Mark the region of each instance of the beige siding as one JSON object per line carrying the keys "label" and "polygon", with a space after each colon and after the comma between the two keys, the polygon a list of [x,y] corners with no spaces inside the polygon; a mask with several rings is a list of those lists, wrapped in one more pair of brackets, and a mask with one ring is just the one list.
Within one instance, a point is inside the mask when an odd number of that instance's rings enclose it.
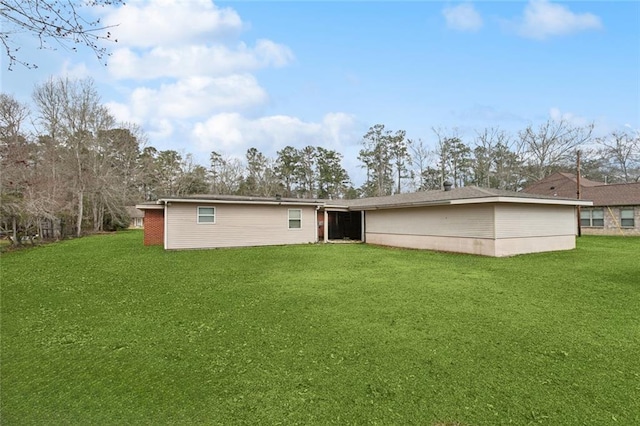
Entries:
{"label": "beige siding", "polygon": [[386,210],[370,210],[366,212],[366,222],[367,242],[369,242],[369,234],[382,234],[422,236],[464,237],[487,238],[492,239],[494,234],[493,205],[463,205],[461,206],[440,206]]}
{"label": "beige siding", "polygon": [[482,205],[465,205],[366,211],[366,243],[400,247],[455,252],[501,257],[526,253],[574,249],[575,245],[575,236],[577,225],[575,210],[573,206],[511,204],[486,204]]}
{"label": "beige siding", "polygon": [[465,253],[488,256],[495,256],[495,240],[491,239],[463,237],[451,237],[435,236],[388,234],[367,233],[367,243],[381,245],[404,248],[423,249],[439,251]]}
{"label": "beige siding", "polygon": [[[168,212],[165,219],[167,228],[166,249],[186,249],[270,245],[313,243],[317,240],[316,220],[316,211],[314,206],[286,206],[178,203],[173,202],[168,208]],[[204,207],[216,207],[215,223],[197,224],[197,206]],[[288,212],[290,208],[302,210],[302,227],[298,229],[288,229]]]}
{"label": "beige siding", "polygon": [[497,204],[495,208],[496,239],[527,237],[540,237],[570,235],[575,236],[577,229],[577,216],[574,206],[548,205],[522,204]]}
{"label": "beige siding", "polygon": [[527,237],[500,239],[495,241],[495,252],[494,256],[501,257],[529,253],[566,250],[576,249],[576,239],[575,235],[560,235],[558,236],[534,237]]}

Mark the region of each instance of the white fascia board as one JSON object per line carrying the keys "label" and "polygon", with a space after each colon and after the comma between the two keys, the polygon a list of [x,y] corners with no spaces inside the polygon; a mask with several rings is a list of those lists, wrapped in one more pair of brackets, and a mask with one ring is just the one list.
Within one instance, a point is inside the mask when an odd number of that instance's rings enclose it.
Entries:
{"label": "white fascia board", "polygon": [[378,210],[395,209],[401,208],[422,207],[450,205],[452,201],[446,200],[448,201],[426,202],[419,202],[396,204],[390,205],[374,206],[357,206],[349,207],[349,210],[360,211]]}
{"label": "white fascia board", "polygon": [[346,212],[350,211],[349,207],[342,205],[328,205],[324,204],[321,206],[325,209],[323,210],[331,211],[335,211]]}
{"label": "white fascia board", "polygon": [[503,197],[497,196],[495,197],[490,197],[463,199],[446,200],[430,202],[422,202],[406,203],[382,206],[350,207],[350,210],[376,210],[421,207],[457,205],[473,204],[496,203],[530,204],[553,205],[586,206],[591,206],[594,204],[590,201],[582,200],[544,199],[509,197]]}
{"label": "white fascia board", "polygon": [[241,200],[224,200],[202,199],[160,199],[161,202],[166,203],[184,203],[207,204],[232,204],[255,205],[270,205],[293,206],[305,206],[314,207],[324,205],[320,202],[301,202],[279,201],[263,201],[255,200],[257,201]]}
{"label": "white fascia board", "polygon": [[152,209],[160,210],[164,208],[165,207],[161,204],[139,204],[141,205],[137,205],[134,207],[140,210],[147,210],[145,209],[154,210]]}
{"label": "white fascia board", "polygon": [[543,199],[519,197],[505,197],[497,196],[495,197],[464,199],[451,200],[450,204],[454,205],[488,203],[503,203],[526,204],[558,205],[581,206],[592,206],[594,202],[585,200],[549,199]]}

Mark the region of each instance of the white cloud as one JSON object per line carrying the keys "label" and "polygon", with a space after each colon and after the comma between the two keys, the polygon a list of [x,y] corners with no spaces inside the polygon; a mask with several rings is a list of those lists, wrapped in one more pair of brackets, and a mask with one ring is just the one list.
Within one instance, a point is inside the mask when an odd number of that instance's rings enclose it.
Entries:
{"label": "white cloud", "polygon": [[165,119],[154,119],[149,122],[148,128],[148,132],[150,139],[154,139],[165,140],[170,138],[174,136],[174,124],[171,120]]}
{"label": "white cloud", "polygon": [[552,107],[549,111],[549,116],[552,120],[557,121],[564,121],[575,126],[587,126],[592,122],[585,117],[580,116],[570,112],[562,112],[558,107]]}
{"label": "white cloud", "polygon": [[114,25],[111,36],[119,41],[109,59],[108,72],[117,79],[149,80],[159,78],[181,78],[194,75],[218,76],[253,71],[261,68],[285,66],[293,61],[293,54],[289,48],[269,40],[259,39],[252,48],[243,42],[234,41],[245,26],[237,13],[232,8],[220,8],[210,0],[158,0],[150,2],[136,0],[124,6],[106,9],[105,25]]}
{"label": "white cloud", "polygon": [[194,75],[223,75],[233,73],[251,71],[270,66],[281,67],[290,63],[293,59],[293,54],[288,47],[268,40],[258,40],[256,46],[252,48],[243,43],[239,43],[233,48],[220,44],[212,45],[187,45],[179,47],[168,47],[160,46],[144,52],[139,52],[127,48],[114,50],[113,54],[109,61],[109,71],[115,78],[152,79],[163,77],[170,77],[179,78]]}
{"label": "white cloud", "polygon": [[211,151],[215,150],[233,157],[243,158],[248,148],[255,147],[268,156],[275,157],[278,150],[288,145],[300,148],[309,145],[333,149],[349,158],[357,156],[358,129],[354,117],[340,112],[328,113],[319,122],[306,121],[291,115],[255,116],[270,98],[252,73],[262,68],[287,66],[295,59],[289,47],[261,38],[251,45],[237,39],[238,34],[245,26],[233,10],[217,8],[208,0],[179,1],[163,0],[147,3],[135,1],[109,15],[107,23],[121,21],[121,26],[113,32],[122,44],[120,48],[112,51],[107,70],[121,88],[129,87],[125,100],[106,104],[118,120],[140,124],[148,134],[152,145],[159,149],[174,149],[192,153],[197,160],[206,162]]}
{"label": "white cloud", "polygon": [[447,26],[452,29],[460,31],[478,31],[483,25],[483,20],[479,13],[475,9],[473,5],[469,3],[464,3],[457,6],[449,7],[445,7],[442,12],[445,18]]}
{"label": "white cloud", "polygon": [[108,105],[119,120],[126,115],[130,116],[128,120],[143,123],[155,118],[177,119],[182,120],[207,116],[211,114],[228,110],[237,111],[243,111],[262,104],[266,102],[268,98],[267,94],[259,85],[254,76],[247,74],[238,74],[217,78],[197,76],[185,78],[170,84],[164,84],[157,88],[139,87],[133,90],[126,105],[112,103]]}
{"label": "white cloud", "polygon": [[135,47],[174,46],[186,43],[200,42],[204,40],[238,33],[244,25],[237,13],[229,8],[219,8],[209,0],[158,0],[147,2],[134,0],[121,7],[111,9],[107,9],[107,13],[103,20],[106,25],[113,25],[112,35],[121,45]]}
{"label": "white cloud", "polygon": [[134,118],[132,114],[130,108],[126,105],[121,103],[115,102],[106,102],[105,105],[113,116],[118,122],[133,122],[140,123],[141,120]]}
{"label": "white cloud", "polygon": [[90,78],[91,74],[85,63],[80,63],[74,64],[69,60],[65,60],[60,71],[58,75],[63,78],[77,79],[81,79]]}
{"label": "white cloud", "polygon": [[590,13],[574,13],[564,6],[551,3],[546,0],[531,0],[526,6],[522,20],[517,23],[517,30],[518,34],[524,37],[540,40],[544,40],[554,36],[566,35],[587,30],[593,30],[602,28],[602,24],[599,17]]}
{"label": "white cloud", "polygon": [[306,122],[295,117],[284,115],[268,116],[255,119],[248,119],[237,113],[221,113],[195,125],[192,134],[199,151],[208,152],[212,150],[217,150],[234,155],[242,155],[249,147],[255,147],[269,155],[274,155],[279,150],[288,145],[300,148],[308,145],[321,146],[343,153],[342,147],[352,143],[355,121],[353,116],[343,113],[330,113],[324,116],[322,122]]}

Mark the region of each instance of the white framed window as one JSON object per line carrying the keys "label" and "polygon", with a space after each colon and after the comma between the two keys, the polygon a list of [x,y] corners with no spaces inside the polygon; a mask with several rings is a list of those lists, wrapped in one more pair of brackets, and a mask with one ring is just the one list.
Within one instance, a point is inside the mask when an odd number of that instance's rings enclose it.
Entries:
{"label": "white framed window", "polygon": [[288,228],[291,229],[300,229],[301,227],[301,209],[289,209],[288,212]]}
{"label": "white framed window", "polygon": [[620,223],[621,227],[631,227],[631,228],[635,227],[634,213],[634,209],[632,208],[624,208],[620,210]]}
{"label": "white framed window", "polygon": [[197,224],[215,224],[216,208],[214,207],[197,207]]}
{"label": "white framed window", "polygon": [[604,227],[604,209],[581,209],[580,216],[580,222],[581,226],[588,227]]}

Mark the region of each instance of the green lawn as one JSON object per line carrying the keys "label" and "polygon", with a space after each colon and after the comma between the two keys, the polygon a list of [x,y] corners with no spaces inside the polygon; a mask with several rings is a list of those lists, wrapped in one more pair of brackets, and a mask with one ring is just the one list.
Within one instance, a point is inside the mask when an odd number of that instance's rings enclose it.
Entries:
{"label": "green lawn", "polygon": [[470,425],[517,424],[579,425],[640,424],[640,238],[582,237],[577,250],[500,259],[378,247],[356,244],[316,245],[169,252],[142,245],[142,233],[137,231],[79,239],[1,255],[1,425],[45,424],[453,424]]}

